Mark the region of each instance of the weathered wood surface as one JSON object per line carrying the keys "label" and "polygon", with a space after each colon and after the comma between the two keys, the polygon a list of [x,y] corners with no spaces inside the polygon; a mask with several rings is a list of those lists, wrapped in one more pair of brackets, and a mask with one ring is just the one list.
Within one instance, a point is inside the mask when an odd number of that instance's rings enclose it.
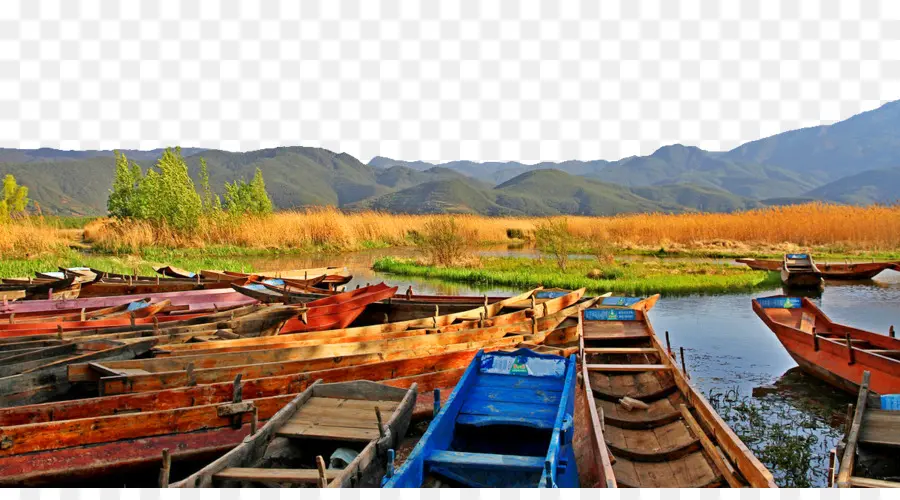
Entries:
{"label": "weathered wood surface", "polygon": [[[707,401],[689,383],[686,377],[659,342],[643,310],[635,310],[634,320],[604,319],[584,321],[582,343],[582,367],[586,386],[592,397],[586,401],[598,418],[590,420],[592,428],[606,444],[613,457],[612,469],[617,485],[635,487],[690,487],[737,486],[774,487],[772,476],[715,413]],[[594,458],[601,455],[595,445]]]}
{"label": "weathered wood surface", "polygon": [[[900,392],[900,360],[890,355],[890,351],[900,350],[900,339],[836,323],[807,298],[793,299],[792,308],[762,306],[781,301],[781,296],[763,298],[752,302],[753,310],[773,333],[805,372],[848,392],[857,393],[865,370],[871,372],[870,390],[877,394],[890,394]],[[848,334],[852,348],[852,356],[846,340]]]}
{"label": "weathered wood surface", "polygon": [[868,400],[870,374],[867,370],[863,375],[860,390],[858,395],[855,413],[847,436],[843,454],[840,461],[840,466],[837,479],[837,486],[840,488],[846,488],[851,487],[850,478],[853,474],[858,443]]}
{"label": "weathered wood surface", "polygon": [[67,365],[71,363],[85,362],[93,360],[105,360],[130,359],[149,351],[155,341],[146,341],[141,343],[132,343],[71,357],[67,356],[63,359],[33,368],[23,373],[6,377],[0,378],[0,407],[31,404],[45,402],[68,391],[70,385],[67,379]]}

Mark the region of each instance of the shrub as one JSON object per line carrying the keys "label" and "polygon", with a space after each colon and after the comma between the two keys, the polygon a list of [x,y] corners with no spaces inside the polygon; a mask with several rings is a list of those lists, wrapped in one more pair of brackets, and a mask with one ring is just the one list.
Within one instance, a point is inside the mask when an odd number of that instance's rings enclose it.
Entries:
{"label": "shrub", "polygon": [[537,249],[545,253],[552,254],[555,258],[558,266],[560,270],[566,270],[570,250],[572,247],[574,238],[569,231],[567,218],[562,217],[560,218],[550,219],[537,223],[535,231],[535,244]]}
{"label": "shrub", "polygon": [[7,221],[17,216],[24,214],[25,208],[29,202],[28,195],[28,188],[25,186],[19,186],[15,178],[12,174],[7,174],[3,180],[3,197],[0,201],[0,219]]}
{"label": "shrub", "polygon": [[525,239],[524,231],[522,229],[514,228],[508,228],[506,231],[507,237],[510,239]]}
{"label": "shrub", "polygon": [[467,249],[469,244],[475,241],[476,236],[473,232],[462,227],[453,216],[438,216],[425,223],[421,235],[420,246],[433,265],[441,265],[448,266],[460,261],[467,257]]}

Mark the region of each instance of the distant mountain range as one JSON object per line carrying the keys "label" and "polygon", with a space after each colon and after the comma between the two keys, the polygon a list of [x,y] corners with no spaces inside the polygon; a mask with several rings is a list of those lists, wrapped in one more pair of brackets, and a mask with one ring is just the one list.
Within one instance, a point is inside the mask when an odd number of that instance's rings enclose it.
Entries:
{"label": "distant mountain range", "polygon": [[[821,200],[852,204],[890,203],[900,199],[900,100],[834,124],[796,130],[750,142],[726,152],[712,152],[681,144],[662,147],[649,156],[635,156],[615,161],[597,160],[535,163],[457,161],[440,164],[375,157],[367,165],[347,154],[306,147],[283,147],[240,153],[192,148],[182,149],[193,175],[197,175],[200,156],[207,160],[212,185],[221,191],[224,182],[241,177],[249,180],[257,167],[262,169],[272,200],[279,209],[327,204],[349,209],[372,209],[408,213],[474,213],[494,215],[548,215],[561,214],[606,215],[634,212],[732,211],[769,205]],[[45,148],[33,150],[0,149],[0,174],[13,173],[47,213],[103,215],[114,171],[112,151],[65,151]],[[129,158],[146,167],[152,165],[162,150],[125,151]]]}

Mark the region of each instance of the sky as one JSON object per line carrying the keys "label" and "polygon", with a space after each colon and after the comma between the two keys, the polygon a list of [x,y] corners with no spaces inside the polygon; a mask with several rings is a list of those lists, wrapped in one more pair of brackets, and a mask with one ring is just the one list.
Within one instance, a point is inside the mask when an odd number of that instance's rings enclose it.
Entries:
{"label": "sky", "polygon": [[290,145],[314,146],[351,154],[365,161],[377,155],[406,160],[546,161],[608,159],[647,154],[666,144],[678,143],[725,151],[742,143],[800,127],[832,123],[900,97],[900,1],[721,2],[708,0],[630,2],[625,0],[554,2],[507,0],[421,2],[402,0],[306,2],[120,2],[111,0],[41,1],[7,0],[0,11],[0,148],[145,149],[174,145],[240,150]]}

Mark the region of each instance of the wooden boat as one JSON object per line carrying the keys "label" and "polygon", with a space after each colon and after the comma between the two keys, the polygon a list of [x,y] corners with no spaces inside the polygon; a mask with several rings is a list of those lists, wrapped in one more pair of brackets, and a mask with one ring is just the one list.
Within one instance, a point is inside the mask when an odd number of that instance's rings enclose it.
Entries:
{"label": "wooden boat", "polygon": [[527,349],[519,349],[513,352],[478,353],[449,398],[399,470],[388,474],[385,488],[420,488],[436,479],[470,487],[579,487],[579,479],[572,446],[574,395],[576,371],[576,359],[536,353]]}
{"label": "wooden boat", "polygon": [[252,274],[230,271],[202,270],[201,275],[207,278],[223,277],[241,277],[258,276],[265,279],[281,279],[290,280],[294,285],[303,286],[317,286],[327,289],[333,289],[337,286],[345,284],[351,280],[352,276],[346,268],[342,270],[338,268],[316,268],[310,269],[283,271],[260,271]]}
{"label": "wooden boat", "polygon": [[275,334],[287,318],[297,313],[286,308],[267,308],[246,314],[233,320],[223,317],[209,319],[210,323],[101,335],[87,335],[79,337],[56,339],[53,335],[43,339],[20,342],[0,342],[0,406],[5,406],[38,403],[67,394],[74,385],[85,381],[93,383],[93,388],[87,391],[96,394],[99,388],[94,380],[68,376],[73,366],[90,366],[100,369],[100,362],[114,362],[131,359],[137,356],[147,354],[153,346],[161,342],[174,342],[177,337],[184,337],[181,341],[214,339],[221,335],[227,338]]}
{"label": "wooden boat", "polygon": [[785,254],[783,258],[783,264],[780,273],[782,283],[786,286],[800,288],[821,288],[823,285],[823,279],[821,274],[814,263],[812,257],[808,254]]}
{"label": "wooden boat", "polygon": [[[457,323],[465,325],[469,328],[516,323],[552,315],[579,303],[583,299],[584,289],[576,290],[560,297],[539,301],[534,297],[542,291],[537,289],[474,309],[442,315],[382,324],[347,328],[336,331],[326,331],[311,333],[287,334],[283,333],[274,339],[234,340],[219,342],[214,346],[195,344],[183,344],[168,346],[159,346],[157,356],[167,351],[171,354],[179,353],[184,354],[202,352],[221,352],[271,348],[275,344],[287,344],[293,341],[301,341],[316,338],[357,337],[369,335],[408,331],[415,329],[431,329],[431,333],[439,332],[446,327]],[[534,305],[530,311],[526,309],[518,309],[517,314],[498,317],[504,309],[515,309],[521,302],[530,303],[533,297]]]}
{"label": "wooden boat", "polygon": [[275,414],[261,429],[225,455],[171,487],[223,487],[259,484],[331,487],[377,487],[387,465],[387,452],[398,445],[409,427],[417,395],[417,386],[413,383],[407,390],[362,380],[330,384],[315,382]]}
{"label": "wooden boat", "polygon": [[[0,438],[12,444],[0,450],[0,485],[58,484],[63,480],[87,479],[96,481],[126,468],[158,464],[163,450],[169,450],[173,461],[213,458],[241,443],[251,430],[249,414],[233,415],[221,410],[235,404],[235,393],[253,401],[259,422],[266,421],[318,378],[326,382],[362,380],[382,381],[388,385],[404,388],[416,383],[421,391],[453,387],[475,354],[472,350],[384,362],[301,373],[288,378],[274,377],[228,383],[199,385],[173,390],[58,402],[12,408],[0,408]],[[512,346],[519,336],[504,343],[502,347]]]}
{"label": "wooden boat", "polygon": [[[837,456],[840,461],[837,478],[834,484],[840,488],[858,487],[871,488],[900,488],[900,411],[881,409],[869,404],[869,379],[870,373],[865,371],[861,382],[854,415]],[[833,475],[829,473],[829,486],[832,485]]]}
{"label": "wooden boat", "polygon": [[[9,302],[0,302],[0,322],[7,319],[8,315],[13,313],[17,315],[37,313],[44,313],[64,311],[68,312],[108,307],[131,303],[137,299],[133,296],[112,296],[72,299],[48,300],[36,300]],[[163,300],[170,300],[173,307],[186,306],[195,306],[188,309],[204,309],[214,305],[221,306],[256,303],[256,301],[229,288],[199,290],[184,292],[172,292],[140,295],[140,297],[150,299],[151,303]]]}
{"label": "wooden boat", "polygon": [[589,406],[576,414],[591,416],[575,427],[586,434],[576,437],[576,444],[589,447],[578,451],[579,468],[588,471],[591,485],[647,488],[670,487],[775,487],[773,477],[716,413],[705,398],[689,382],[683,371],[676,366],[669,350],[663,349],[645,314],[654,300],[637,307],[602,305],[582,311],[581,352],[584,402]]}
{"label": "wooden boat", "polygon": [[75,282],[76,276],[66,276],[58,279],[49,279],[29,284],[0,284],[0,295],[6,296],[7,300],[18,292],[24,292],[21,297],[27,299],[60,299],[76,297],[78,296],[80,284]]}
{"label": "wooden boat", "polygon": [[394,295],[398,287],[390,287],[381,283],[348,292],[316,300],[303,305],[302,312],[298,317],[288,321],[282,329],[281,333],[292,333],[308,331],[346,328],[361,314],[367,305]]}
{"label": "wooden boat", "polygon": [[187,279],[196,279],[197,274],[180,268],[169,265],[170,266],[164,266],[156,269],[157,273],[165,277],[169,277]]}
{"label": "wooden boat", "polygon": [[254,378],[288,375],[326,365],[333,366],[332,361],[342,367],[408,357],[415,353],[426,354],[451,351],[489,345],[514,345],[526,341],[533,344],[564,341],[577,335],[574,329],[566,323],[568,317],[591,304],[591,300],[565,308],[556,313],[530,321],[524,320],[515,323],[513,318],[495,325],[475,327],[466,323],[448,326],[436,331],[428,329],[360,337],[333,337],[322,335],[312,339],[284,344],[264,344],[265,349],[242,351],[215,348],[216,345],[233,341],[214,342],[211,349],[186,351],[180,356],[124,362],[112,362],[101,365],[74,365],[69,368],[70,382],[93,381],[99,383],[99,392],[103,394],[148,391],[186,386],[195,383],[215,383],[230,380],[237,375]]}
{"label": "wooden boat", "polygon": [[81,285],[79,298],[83,298],[126,295],[142,295],[158,293],[165,293],[224,288],[229,289],[232,281],[202,281],[198,283],[190,281],[171,281],[161,280],[157,283],[153,281],[111,281],[99,280]]}
{"label": "wooden boat", "polygon": [[900,393],[900,340],[894,338],[892,327],[890,336],[835,323],[807,298],[778,296],[771,296],[752,300],[753,310],[773,332],[791,356],[805,372],[848,392],[857,393],[864,371],[872,372],[870,390],[878,394]]}
{"label": "wooden boat", "polygon": [[[886,269],[900,271],[900,262],[842,263],[826,263],[815,263],[823,278],[827,280],[866,280],[871,279]],[[736,262],[746,264],[752,269],[775,272],[780,272],[784,261],[747,258],[736,259]]]}

